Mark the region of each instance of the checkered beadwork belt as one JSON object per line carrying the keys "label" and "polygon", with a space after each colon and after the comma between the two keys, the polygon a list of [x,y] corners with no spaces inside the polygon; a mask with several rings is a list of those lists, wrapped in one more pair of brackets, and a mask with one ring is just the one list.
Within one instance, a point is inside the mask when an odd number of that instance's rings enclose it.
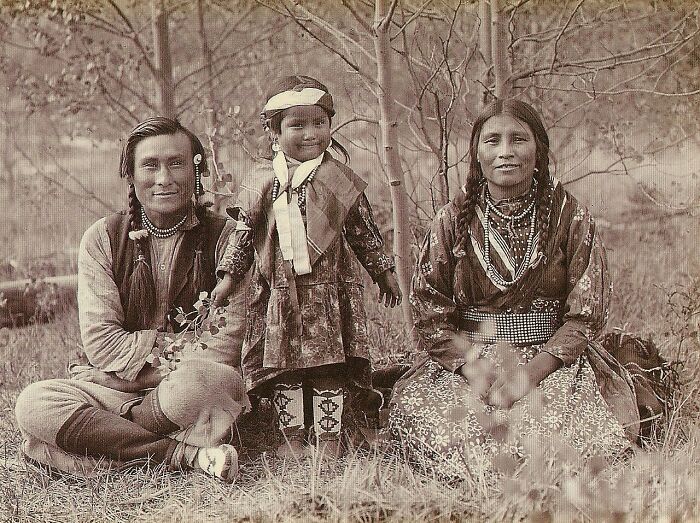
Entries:
{"label": "checkered beadwork belt", "polygon": [[547,342],[561,324],[561,302],[557,300],[538,300],[528,312],[507,312],[499,313],[479,311],[475,308],[460,308],[460,329],[466,332],[471,340],[486,343],[507,342],[519,345],[539,344]]}

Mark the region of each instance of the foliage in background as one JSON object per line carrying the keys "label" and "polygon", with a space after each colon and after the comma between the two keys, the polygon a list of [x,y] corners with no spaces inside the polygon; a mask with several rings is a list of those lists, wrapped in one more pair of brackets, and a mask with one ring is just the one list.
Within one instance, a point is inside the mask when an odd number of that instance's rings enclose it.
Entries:
{"label": "foliage in background", "polygon": [[[335,126],[340,137],[353,144],[352,155],[369,161],[381,153],[379,95],[384,87],[377,80],[375,7],[384,1],[258,0],[177,2],[149,1],[7,0],[0,9],[0,65],[10,94],[5,125],[21,131],[24,111],[55,126],[55,135],[114,140],[141,117],[160,111],[158,89],[164,73],[155,58],[156,34],[151,18],[153,6],[163,4],[169,20],[169,47],[175,114],[208,136],[218,155],[220,177],[212,180],[217,191],[233,180],[232,190],[253,158],[268,144],[256,122],[269,77],[292,72],[313,73],[329,83],[341,110]],[[698,139],[700,83],[697,75],[700,7],[691,1],[514,1],[494,3],[507,30],[505,79],[509,92],[536,104],[551,128],[563,179],[577,179],[590,173],[589,159],[602,149],[613,158],[609,164],[592,169],[628,174],[668,146]],[[410,217],[416,223],[424,222],[452,195],[465,171],[466,138],[471,121],[481,105],[496,89],[490,50],[479,44],[480,32],[490,28],[477,1],[386,1],[392,75],[397,81],[388,95],[393,100],[402,166],[411,200]],[[367,173],[378,190],[387,179],[374,170]],[[4,154],[9,164],[18,153]]]}

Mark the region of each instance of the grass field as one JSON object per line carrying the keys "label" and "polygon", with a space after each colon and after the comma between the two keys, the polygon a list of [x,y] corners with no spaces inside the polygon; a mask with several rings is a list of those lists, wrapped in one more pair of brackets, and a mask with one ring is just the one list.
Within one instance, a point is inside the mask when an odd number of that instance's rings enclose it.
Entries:
{"label": "grass field", "polygon": [[[700,520],[700,448],[698,374],[700,370],[698,326],[700,315],[700,249],[697,239],[698,218],[646,206],[636,206],[625,200],[625,205],[604,215],[601,223],[616,289],[609,329],[619,327],[653,337],[667,358],[684,360],[683,384],[676,412],[665,438],[624,461],[603,466],[542,448],[527,464],[501,478],[477,477],[459,484],[448,484],[414,470],[379,446],[369,452],[350,456],[337,466],[318,459],[286,463],[264,454],[243,462],[240,477],[230,486],[194,473],[177,475],[157,469],[98,474],[88,479],[52,474],[24,463],[18,456],[19,437],[13,415],[14,400],[25,385],[40,379],[65,376],[66,360],[79,341],[76,311],[68,309],[52,323],[0,330],[0,521],[54,521],[410,521],[656,521],[673,522]],[[25,203],[3,201],[3,218],[8,225],[3,238],[4,260],[14,256],[20,269],[10,268],[4,278],[9,278],[13,270],[67,272],[75,271],[74,249],[85,226],[94,219],[89,213],[74,212],[79,203],[70,201],[63,210],[47,200],[37,206],[44,211],[27,213]],[[367,300],[375,349],[375,366],[411,359],[409,340],[396,312],[387,313],[375,305],[369,290]],[[31,258],[44,254],[44,265],[32,266]]]}

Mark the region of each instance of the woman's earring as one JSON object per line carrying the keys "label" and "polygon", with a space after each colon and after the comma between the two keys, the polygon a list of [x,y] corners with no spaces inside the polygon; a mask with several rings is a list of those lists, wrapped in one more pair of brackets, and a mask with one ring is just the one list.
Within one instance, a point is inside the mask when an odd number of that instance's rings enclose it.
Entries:
{"label": "woman's earring", "polygon": [[272,140],[271,148],[275,153],[280,151],[282,149],[281,148],[279,144],[278,139],[277,137],[273,137]]}
{"label": "woman's earring", "polygon": [[200,168],[199,167],[202,161],[202,155],[198,153],[193,157],[193,161],[195,168],[195,197],[199,197],[204,193],[201,180]]}

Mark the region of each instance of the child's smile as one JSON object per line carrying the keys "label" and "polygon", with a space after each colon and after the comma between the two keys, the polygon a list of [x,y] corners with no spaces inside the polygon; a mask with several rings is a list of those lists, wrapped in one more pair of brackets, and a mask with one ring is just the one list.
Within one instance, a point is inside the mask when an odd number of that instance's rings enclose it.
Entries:
{"label": "child's smile", "polygon": [[284,111],[280,126],[281,132],[278,138],[280,146],[285,155],[301,162],[313,159],[321,155],[328,147],[331,141],[330,130],[330,118],[322,107],[315,105],[310,106],[294,106]]}

